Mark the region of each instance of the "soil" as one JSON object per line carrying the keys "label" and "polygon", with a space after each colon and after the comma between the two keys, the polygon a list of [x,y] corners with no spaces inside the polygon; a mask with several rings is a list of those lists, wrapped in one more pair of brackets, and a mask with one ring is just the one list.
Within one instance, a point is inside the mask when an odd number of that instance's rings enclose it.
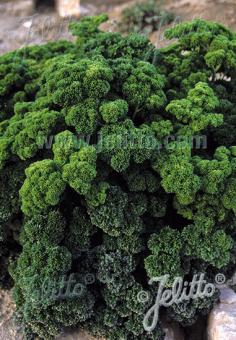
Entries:
{"label": "soil", "polygon": [[0,291],[0,339],[3,340],[22,340],[22,336],[20,333],[20,329],[18,329],[14,323],[13,312],[14,314],[14,304],[12,303],[11,292],[7,291]]}
{"label": "soil", "polygon": [[179,15],[183,17],[184,20],[190,20],[196,17],[215,21],[220,22],[229,27],[236,30],[236,0],[181,0],[171,1],[169,0],[168,8],[172,10]]}

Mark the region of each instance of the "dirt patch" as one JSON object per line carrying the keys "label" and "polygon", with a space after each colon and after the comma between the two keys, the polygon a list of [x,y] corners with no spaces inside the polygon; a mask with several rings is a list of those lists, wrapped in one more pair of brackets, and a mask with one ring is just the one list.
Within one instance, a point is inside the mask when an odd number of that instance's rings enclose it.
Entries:
{"label": "dirt patch", "polygon": [[236,0],[173,0],[168,0],[167,3],[166,8],[171,10],[181,17],[185,20],[190,20],[194,18],[200,18],[219,22],[235,30],[236,30]]}
{"label": "dirt patch", "polygon": [[14,305],[12,301],[11,292],[7,291],[2,291],[1,289],[0,294],[0,339],[3,340],[22,340],[22,336],[14,323],[14,320],[13,315],[15,306]]}

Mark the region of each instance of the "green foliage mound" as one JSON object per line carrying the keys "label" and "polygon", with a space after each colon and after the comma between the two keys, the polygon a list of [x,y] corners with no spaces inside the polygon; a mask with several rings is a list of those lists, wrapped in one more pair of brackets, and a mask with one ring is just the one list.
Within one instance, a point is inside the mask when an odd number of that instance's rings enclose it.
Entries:
{"label": "green foliage mound", "polygon": [[171,23],[175,20],[175,15],[167,10],[162,9],[162,2],[164,1],[158,0],[142,0],[134,4],[125,8],[122,12],[121,20],[119,24],[121,31],[125,33],[127,32],[132,33],[132,32],[148,34],[153,33],[151,32],[160,30],[162,27]]}
{"label": "green foliage mound", "polygon": [[[221,25],[201,20],[180,24],[166,32],[166,37],[175,41],[167,47],[158,50],[143,36],[134,33],[123,38],[119,33],[103,32],[97,27],[108,18],[102,15],[94,18],[85,17],[78,23],[71,23],[70,28],[76,39],[75,43],[61,41],[39,46],[27,47],[0,57],[0,285],[10,284],[9,271],[14,282],[14,296],[17,318],[24,327],[26,338],[52,339],[66,327],[84,328],[96,335],[111,339],[163,339],[164,335],[160,321],[152,332],[145,332],[142,322],[145,314],[155,301],[158,287],[147,284],[151,278],[169,274],[170,280],[165,288],[169,287],[177,275],[189,280],[197,273],[206,273],[209,283],[219,271],[229,276],[235,266],[236,218],[236,62],[236,35]],[[217,292],[212,296],[177,304],[161,310],[161,315],[167,311],[168,316],[184,325],[191,325],[201,316],[209,312],[218,296]],[[147,291],[148,299],[145,303],[137,298],[142,291]]]}

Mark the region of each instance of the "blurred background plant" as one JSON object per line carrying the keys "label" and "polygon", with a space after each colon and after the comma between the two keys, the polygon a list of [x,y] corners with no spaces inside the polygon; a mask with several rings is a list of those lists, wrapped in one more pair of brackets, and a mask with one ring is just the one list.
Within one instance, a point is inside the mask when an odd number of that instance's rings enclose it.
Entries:
{"label": "blurred background plant", "polygon": [[147,34],[151,33],[158,30],[165,25],[167,25],[174,21],[175,17],[175,14],[162,8],[162,1],[146,0],[147,1],[142,1],[134,4],[126,8],[122,12],[120,26],[121,31],[130,33],[133,32],[137,32]]}

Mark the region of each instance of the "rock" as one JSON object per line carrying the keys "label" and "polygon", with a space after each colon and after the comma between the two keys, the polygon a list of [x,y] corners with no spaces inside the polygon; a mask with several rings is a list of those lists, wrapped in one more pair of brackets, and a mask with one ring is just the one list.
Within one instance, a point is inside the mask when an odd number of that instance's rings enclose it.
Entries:
{"label": "rock", "polygon": [[211,340],[223,340],[221,339],[230,340],[236,340],[236,295],[232,289],[228,288],[221,289],[220,302],[212,311],[209,316],[208,323],[208,339]]}
{"label": "rock", "polygon": [[223,288],[222,290],[221,288],[220,295],[220,302],[223,304],[236,304],[236,295],[234,291],[232,289],[228,288]]}
{"label": "rock", "polygon": [[56,4],[58,13],[61,17],[68,17],[72,16],[79,17],[80,15],[80,0],[56,0]]}

